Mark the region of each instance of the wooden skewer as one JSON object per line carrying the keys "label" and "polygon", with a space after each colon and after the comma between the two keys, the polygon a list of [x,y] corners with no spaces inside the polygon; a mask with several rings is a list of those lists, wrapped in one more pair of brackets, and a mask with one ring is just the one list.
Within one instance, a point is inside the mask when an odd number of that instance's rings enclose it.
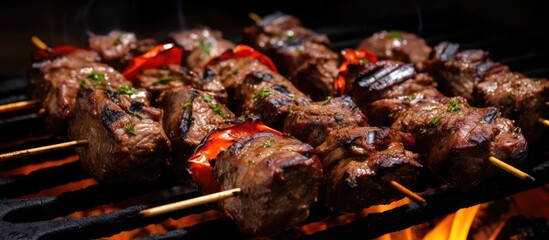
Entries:
{"label": "wooden skewer", "polygon": [[251,12],[248,15],[248,17],[256,22],[258,22],[262,19],[258,14]]}
{"label": "wooden skewer", "polygon": [[27,109],[36,107],[40,106],[41,102],[38,100],[27,100],[29,101],[24,101],[11,103],[2,105],[0,105],[0,113],[4,113],[14,111]]}
{"label": "wooden skewer", "polygon": [[238,195],[241,191],[240,187],[239,188],[232,189],[198,197],[190,199],[168,204],[147,209],[140,211],[140,215],[144,218],[156,216],[171,212],[177,211],[196,206],[212,202],[215,202],[220,200]]}
{"label": "wooden skewer", "polygon": [[393,180],[391,180],[390,183],[396,190],[402,193],[407,197],[417,203],[423,206],[427,205],[427,201],[422,197],[416,193],[410,190],[404,186],[397,182]]}
{"label": "wooden skewer", "polygon": [[32,36],[31,39],[31,43],[32,41],[33,45],[39,49],[44,50],[48,50],[50,49],[41,39],[36,36]]}
{"label": "wooden skewer", "polygon": [[88,140],[75,140],[77,141],[72,141],[56,144],[50,145],[34,148],[17,151],[12,152],[8,153],[0,154],[0,161],[13,159],[25,157],[53,151],[65,149],[77,146],[81,146],[86,145],[88,144]]}
{"label": "wooden skewer", "polygon": [[524,181],[532,182],[535,181],[535,178],[524,172],[500,160],[494,157],[490,156],[489,159],[490,163],[491,163],[499,168],[512,174],[520,179]]}
{"label": "wooden skewer", "polygon": [[549,127],[549,120],[541,118],[538,118],[538,122],[543,125],[547,127]]}

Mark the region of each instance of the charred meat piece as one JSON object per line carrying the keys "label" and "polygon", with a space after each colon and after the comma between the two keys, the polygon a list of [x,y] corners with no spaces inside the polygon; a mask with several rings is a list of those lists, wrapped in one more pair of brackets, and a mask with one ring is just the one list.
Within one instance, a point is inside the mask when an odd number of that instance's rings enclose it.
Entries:
{"label": "charred meat piece", "polygon": [[234,44],[223,38],[220,31],[209,29],[211,28],[200,28],[181,32],[170,33],[169,36],[174,42],[185,49],[188,53],[184,65],[190,68],[201,68],[212,59],[220,55],[228,49],[234,47]]}
{"label": "charred meat piece", "polygon": [[414,140],[411,135],[393,130],[374,127],[348,127],[332,132],[323,144],[317,147],[315,151],[323,163],[325,175],[323,187],[327,206],[336,212],[358,212],[364,208],[374,205],[389,203],[403,197],[402,194],[393,189],[390,184],[391,179],[407,186],[414,186],[420,170],[419,155],[408,151],[414,146]]}
{"label": "charred meat piece", "polygon": [[127,87],[131,86],[131,82],[129,82],[118,72],[111,67],[101,63],[93,62],[67,56],[34,64],[28,75],[30,96],[35,99],[41,100],[47,115],[45,122],[48,128],[55,134],[61,135],[66,132],[67,117],[72,110],[75,104],[75,99],[79,91],[83,88],[106,88],[117,89],[121,87]]}
{"label": "charred meat piece", "polygon": [[265,235],[275,233],[297,226],[308,217],[310,207],[316,200],[322,177],[322,165],[314,153],[312,147],[295,139],[287,137],[281,137],[276,134],[268,132],[260,132],[246,138],[240,139],[226,150],[219,154],[215,163],[213,174],[222,190],[232,189],[238,187],[242,188],[242,193],[238,196],[219,201],[219,205],[229,217],[233,218],[242,233]]}
{"label": "charred meat piece", "polygon": [[423,62],[429,59],[430,54],[432,50],[423,39],[414,34],[401,31],[382,31],[374,34],[360,43],[357,48],[360,49],[366,49],[375,53],[380,59],[393,60],[409,63],[414,63],[419,69],[423,68]]}
{"label": "charred meat piece", "polygon": [[459,51],[459,45],[447,42],[442,42],[435,47],[433,58],[426,63],[428,71],[432,74],[436,81],[440,83],[443,92],[451,96],[459,96],[463,97],[470,103],[475,102],[472,95],[474,86],[482,79],[484,75],[499,72],[509,72],[508,67],[492,61],[489,57],[489,53],[481,50],[473,50]]}
{"label": "charred meat piece", "polygon": [[224,126],[225,120],[234,118],[234,114],[209,94],[189,87],[179,87],[173,88],[162,93],[158,100],[158,106],[164,110],[163,124],[165,132],[170,140],[173,146],[175,156],[172,160],[172,166],[183,167],[183,169],[174,169],[186,183],[191,179],[187,172],[187,167],[186,163],[188,158],[206,135],[215,128]]}
{"label": "charred meat piece", "polygon": [[376,112],[378,107],[385,109],[394,109],[389,118],[393,129],[410,133],[416,138],[416,151],[422,155],[423,164],[429,168],[452,186],[463,189],[469,189],[483,180],[492,176],[499,171],[488,162],[488,157],[492,156],[513,165],[520,165],[527,153],[527,143],[519,128],[515,127],[513,121],[502,117],[496,108],[476,108],[469,106],[466,100],[462,98],[428,97],[409,99],[405,96],[393,98],[381,99],[376,101],[386,101],[382,104],[375,104],[376,100],[368,97],[380,93],[385,88],[389,90],[394,88],[392,83],[410,81],[416,77],[411,65],[399,65],[395,67],[394,63],[382,62],[374,64],[366,64],[355,80],[351,93],[355,102],[361,103],[360,108],[370,107],[369,112]]}
{"label": "charred meat piece", "polygon": [[135,56],[140,55],[146,52],[156,45],[156,41],[152,39],[147,39],[138,41],[134,33],[118,31],[112,31],[105,35],[91,35],[88,40],[88,45],[91,50],[98,52],[103,62],[104,62],[118,69],[122,69],[126,67],[133,58]]}
{"label": "charred meat piece", "polygon": [[289,133],[304,142],[309,144],[314,147],[318,146],[323,143],[330,133],[344,127],[350,127],[367,126],[368,122],[366,117],[360,111],[352,101],[349,96],[345,95],[344,96],[332,99],[329,98],[321,102],[316,102],[309,104],[297,106],[294,107],[284,122],[284,132]]}
{"label": "charred meat piece", "polygon": [[549,81],[546,79],[539,79],[529,78],[519,73],[509,72],[502,72],[493,74],[486,75],[481,82],[475,85],[473,94],[475,106],[487,107],[491,106],[497,108],[501,111],[503,116],[511,119],[515,119],[529,141],[536,141],[546,129],[546,127],[538,123],[538,119],[547,117],[547,107],[546,103],[549,98]]}
{"label": "charred meat piece", "polygon": [[148,106],[146,102],[133,101],[132,95],[120,94],[110,90],[93,89],[84,89],[78,98],[68,128],[69,138],[74,140],[85,139],[89,141],[88,146],[76,148],[83,168],[100,182],[112,183],[135,180],[151,180],[159,176],[166,165],[170,155],[170,143],[162,128],[162,110]]}
{"label": "charred meat piece", "polygon": [[304,105],[310,103],[310,99],[298,90],[285,78],[278,74],[270,72],[254,72],[247,75],[243,83],[238,89],[235,95],[238,106],[241,107],[240,111],[243,115],[258,116],[264,123],[277,129],[282,129],[284,121],[294,106]]}

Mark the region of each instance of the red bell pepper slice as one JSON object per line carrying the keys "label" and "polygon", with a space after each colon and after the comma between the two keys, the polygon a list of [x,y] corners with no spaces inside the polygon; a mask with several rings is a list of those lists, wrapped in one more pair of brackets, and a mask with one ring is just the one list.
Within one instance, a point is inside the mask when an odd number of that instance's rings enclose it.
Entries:
{"label": "red bell pepper slice", "polygon": [[360,50],[348,49],[344,49],[341,53],[344,59],[340,66],[338,70],[339,72],[334,84],[335,96],[339,96],[345,93],[345,89],[346,83],[345,79],[348,73],[348,65],[353,64],[365,63],[370,62],[377,62],[378,60],[376,54],[364,49]]}
{"label": "red bell pepper slice", "polygon": [[169,43],[156,46],[147,52],[141,55],[134,58],[128,67],[124,70],[123,74],[127,80],[131,81],[135,80],[142,70],[170,65],[181,65],[182,57],[184,50],[180,47],[172,43]]}
{"label": "red bell pepper slice", "polygon": [[206,66],[212,66],[224,61],[231,59],[240,58],[246,58],[250,57],[256,59],[264,65],[274,72],[278,72],[277,71],[276,67],[270,58],[265,55],[246,45],[238,45],[231,49],[227,50],[218,57],[213,59],[206,64]]}
{"label": "red bell pepper slice", "polygon": [[36,50],[33,55],[33,59],[35,62],[39,62],[45,60],[52,59],[54,58],[68,55],[79,49],[80,48],[70,45],[61,45],[51,48]]}
{"label": "red bell pepper slice", "polygon": [[205,141],[202,142],[200,146],[198,146],[194,153],[189,159],[189,169],[193,179],[200,187],[204,194],[208,194],[220,191],[220,188],[216,180],[212,174],[212,166],[210,165],[210,161],[215,161],[219,153],[227,149],[238,140],[252,135],[256,133],[265,131],[274,133],[280,136],[284,134],[265,125],[259,119],[248,119],[243,122],[232,125],[228,127],[215,130],[208,135]]}

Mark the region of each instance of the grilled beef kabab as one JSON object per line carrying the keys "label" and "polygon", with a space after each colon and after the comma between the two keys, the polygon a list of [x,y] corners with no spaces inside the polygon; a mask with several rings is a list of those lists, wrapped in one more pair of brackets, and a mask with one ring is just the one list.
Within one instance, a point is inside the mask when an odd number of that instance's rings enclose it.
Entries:
{"label": "grilled beef kabab", "polygon": [[130,32],[118,31],[114,30],[105,35],[101,35],[91,34],[88,40],[88,48],[98,53],[104,63],[106,63],[118,70],[124,69],[134,57],[142,54],[148,51],[157,44],[155,39],[148,39],[138,40],[135,34]]}
{"label": "grilled beef kabab", "polygon": [[208,28],[199,28],[180,32],[169,33],[170,41],[174,42],[185,49],[186,53],[184,58],[183,65],[191,69],[196,68],[202,68],[207,63],[227,50],[235,46],[234,44],[227,40],[223,39],[222,32]]}

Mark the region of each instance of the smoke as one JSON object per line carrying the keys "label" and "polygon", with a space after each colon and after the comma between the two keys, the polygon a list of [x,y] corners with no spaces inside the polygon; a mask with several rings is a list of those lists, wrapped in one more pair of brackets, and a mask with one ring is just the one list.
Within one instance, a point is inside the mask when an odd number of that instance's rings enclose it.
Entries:
{"label": "smoke", "polygon": [[175,0],[176,2],[177,12],[177,16],[179,24],[180,30],[184,30],[188,28],[187,27],[184,14],[183,1],[179,0]]}

